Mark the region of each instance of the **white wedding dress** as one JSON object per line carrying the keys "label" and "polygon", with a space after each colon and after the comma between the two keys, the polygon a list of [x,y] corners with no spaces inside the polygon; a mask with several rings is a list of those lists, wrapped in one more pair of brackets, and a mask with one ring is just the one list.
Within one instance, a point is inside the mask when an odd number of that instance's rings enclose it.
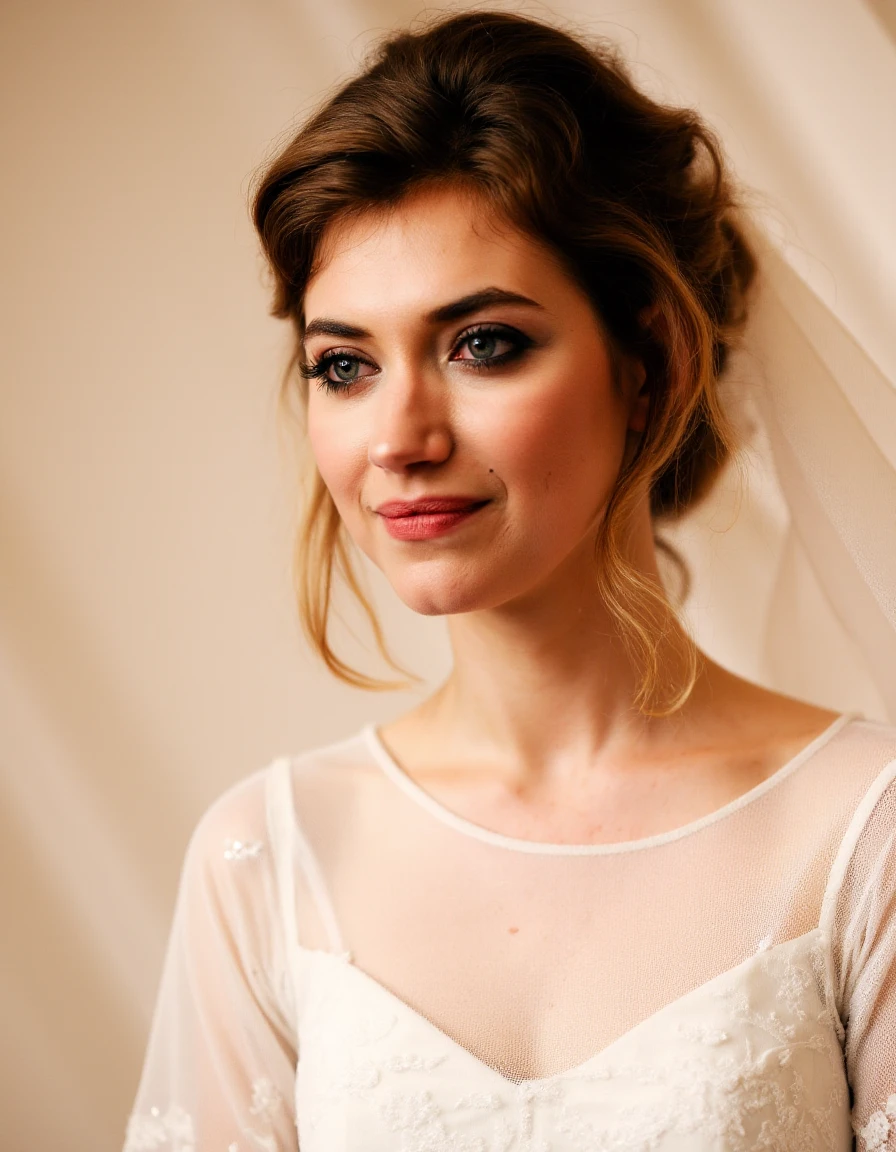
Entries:
{"label": "white wedding dress", "polygon": [[507,838],[459,817],[421,788],[391,757],[373,725],[336,744],[277,761],[229,790],[202,817],[188,851],[144,1071],[127,1136],[126,1152],[280,1152],[597,1152],[607,1150],[877,1151],[896,1149],[896,728],[844,715],[803,752],[745,795],[685,827],[637,841],[603,845],[559,845]]}

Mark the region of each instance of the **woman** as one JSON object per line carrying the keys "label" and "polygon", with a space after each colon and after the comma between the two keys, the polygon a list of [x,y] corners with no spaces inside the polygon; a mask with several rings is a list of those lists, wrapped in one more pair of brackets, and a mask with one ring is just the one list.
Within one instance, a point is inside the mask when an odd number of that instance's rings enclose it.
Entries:
{"label": "woman", "polygon": [[635,89],[613,53],[526,18],[483,12],[454,16],[383,42],[372,65],[333,96],[271,163],[256,189],[255,220],[276,281],[275,313],[296,325],[296,361],[316,471],[297,554],[303,625],[329,669],[349,683],[377,687],[330,650],[325,625],[333,564],[354,583],[344,533],[368,556],[415,612],[448,617],[454,668],[437,692],[396,722],[267,766],[222,796],[203,817],[189,847],[144,1074],[128,1133],[127,1152],[151,1149],[464,1150],[896,1148],[896,731],[783,696],[734,676],[694,648],[662,584],[655,531],[708,492],[734,446],[718,389],[756,271],[716,142],[693,113],[658,106]]}

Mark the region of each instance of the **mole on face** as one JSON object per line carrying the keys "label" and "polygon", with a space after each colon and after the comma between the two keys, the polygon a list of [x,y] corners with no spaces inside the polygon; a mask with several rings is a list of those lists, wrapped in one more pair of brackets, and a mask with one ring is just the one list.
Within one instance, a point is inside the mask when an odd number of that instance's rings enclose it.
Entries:
{"label": "mole on face", "polygon": [[511,934],[515,934],[519,931],[519,927],[509,927],[507,931]]}

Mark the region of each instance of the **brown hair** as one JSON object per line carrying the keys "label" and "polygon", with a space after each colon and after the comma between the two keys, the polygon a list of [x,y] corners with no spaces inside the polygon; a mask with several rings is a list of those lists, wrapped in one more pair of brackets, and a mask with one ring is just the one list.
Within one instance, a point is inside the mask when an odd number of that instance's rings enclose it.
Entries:
{"label": "brown hair", "polygon": [[[380,41],[363,72],[340,87],[267,166],[256,185],[253,217],[274,277],[274,316],[292,319],[297,332],[295,363],[301,354],[303,299],[325,229],[338,218],[393,204],[428,181],[452,182],[476,191],[508,222],[547,244],[590,298],[615,349],[638,356],[649,372],[650,410],[637,452],[618,479],[597,539],[596,583],[643,675],[638,704],[647,710],[660,696],[658,637],[683,634],[664,592],[625,561],[623,545],[629,513],[647,488],[655,520],[678,517],[706,494],[732,449],[732,436],[716,394],[732,338],[744,320],[744,293],[754,274],[754,260],[734,219],[736,207],[719,144],[693,111],[658,104],[635,88],[614,46],[603,41],[588,42],[534,19],[481,10],[441,18],[417,31],[401,31]],[[306,635],[332,672],[345,681],[366,688],[392,688],[347,666],[329,647],[326,628],[335,564],[365,609],[381,652],[394,669],[373,610],[359,587],[335,505],[315,468],[295,553],[299,608]],[[684,701],[696,676],[696,648],[688,639],[688,673],[672,693],[668,710]],[[307,381],[299,378],[300,396],[307,404]]]}

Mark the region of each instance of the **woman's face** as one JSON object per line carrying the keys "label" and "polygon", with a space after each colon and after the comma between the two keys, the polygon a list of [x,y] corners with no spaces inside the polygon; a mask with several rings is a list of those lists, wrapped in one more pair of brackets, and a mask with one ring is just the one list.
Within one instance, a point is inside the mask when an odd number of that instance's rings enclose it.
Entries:
{"label": "woman's face", "polygon": [[[615,382],[608,346],[589,300],[548,251],[523,234],[489,217],[480,202],[453,189],[422,190],[387,213],[378,211],[330,227],[321,249],[321,265],[307,286],[304,306],[306,371],[317,372],[309,381],[308,428],[315,461],[351,536],[412,610],[428,615],[468,612],[523,600],[546,589],[574,564],[590,565],[595,533],[623,461],[628,433],[644,416],[631,370]],[[482,505],[475,513],[388,518],[381,507],[388,502],[457,496]]]}

